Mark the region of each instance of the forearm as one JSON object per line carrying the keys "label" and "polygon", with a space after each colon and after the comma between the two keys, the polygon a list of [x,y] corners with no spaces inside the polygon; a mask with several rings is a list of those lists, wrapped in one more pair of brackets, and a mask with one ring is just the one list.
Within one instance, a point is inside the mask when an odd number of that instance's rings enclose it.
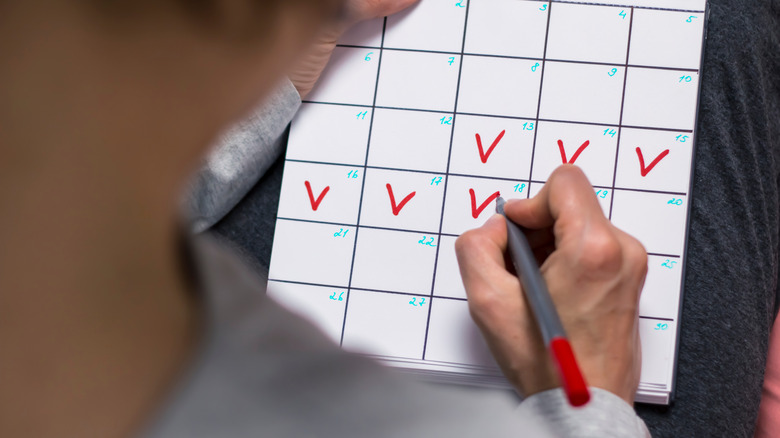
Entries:
{"label": "forearm", "polygon": [[645,424],[636,414],[632,407],[619,397],[605,390],[597,388],[590,388],[592,398],[586,406],[579,408],[574,408],[569,405],[562,390],[556,389],[538,393],[528,398],[520,405],[519,412],[523,417],[536,419],[541,423],[545,424],[552,432],[561,437],[604,438],[648,438],[650,434]]}
{"label": "forearm", "polygon": [[223,218],[247,193],[280,155],[282,151],[282,136],[301,104],[300,96],[290,81],[285,80],[275,92],[246,118],[225,133],[206,158],[204,164],[194,177],[185,196],[184,203],[184,210],[193,232],[198,233],[206,230]]}

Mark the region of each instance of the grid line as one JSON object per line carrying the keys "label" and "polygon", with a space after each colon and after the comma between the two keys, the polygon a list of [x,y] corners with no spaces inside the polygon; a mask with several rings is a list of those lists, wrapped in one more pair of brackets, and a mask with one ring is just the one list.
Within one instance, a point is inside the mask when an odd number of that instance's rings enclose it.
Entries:
{"label": "grid line", "polygon": [[617,134],[615,157],[615,161],[613,171],[613,176],[610,207],[608,217],[611,221],[613,213],[615,189],[617,177],[619,158],[620,160],[620,146],[622,138],[622,128],[624,113],[626,92],[628,79],[629,67],[628,68],[631,51],[631,42],[633,26],[634,13],[634,9],[631,8],[627,43],[625,68],[623,82],[623,86],[620,110],[619,123]]}
{"label": "grid line", "polygon": [[[542,100],[542,96],[544,83],[544,77],[549,38],[550,25],[552,13],[552,1],[548,2],[547,17],[543,54],[541,62],[541,67],[538,97],[535,122],[532,148],[529,171],[529,179],[533,178],[534,163],[536,154],[536,150],[539,128],[540,116]],[[530,185],[526,193],[526,198],[530,198]]]}
{"label": "grid line", "polygon": [[[364,163],[360,198],[358,206],[358,212],[357,223],[359,224],[362,211],[363,197],[365,192],[366,172],[367,166],[374,120],[376,109],[376,104],[381,71],[382,60],[384,56],[383,50],[380,49],[379,54],[376,79],[374,90],[373,106],[371,111],[371,115],[367,142],[365,163]],[[355,233],[350,271],[342,325],[341,335],[339,345],[343,345],[345,330],[349,308],[350,294],[354,271],[354,267],[360,227],[358,224],[355,228]],[[384,17],[382,33],[381,45],[384,46],[384,42],[387,24],[387,18]]]}
{"label": "grid line", "polygon": [[[426,358],[428,339],[435,287],[442,233],[444,221],[444,214],[446,206],[447,191],[449,180],[448,175],[444,180],[442,206],[438,234],[438,244],[436,248],[435,254],[433,271],[431,283],[431,298],[429,302],[424,339],[422,357],[422,361]],[[464,19],[464,26],[457,85],[453,109],[454,111],[451,128],[448,156],[446,171],[447,175],[449,174],[452,157],[452,151],[457,121],[457,112],[459,101],[464,59],[463,53],[465,50],[471,1],[467,1]]]}

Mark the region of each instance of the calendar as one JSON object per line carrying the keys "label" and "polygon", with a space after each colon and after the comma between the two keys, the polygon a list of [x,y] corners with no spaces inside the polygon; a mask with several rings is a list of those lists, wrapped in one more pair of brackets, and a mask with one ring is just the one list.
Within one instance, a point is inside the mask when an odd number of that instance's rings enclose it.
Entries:
{"label": "calendar", "polygon": [[640,331],[643,359],[638,401],[668,404],[673,393],[702,54],[706,25],[706,0],[539,1],[535,0],[425,0],[401,14],[360,24],[341,39],[317,88],[309,95],[291,125],[269,274],[268,295],[316,324],[334,343],[413,373],[444,381],[497,386],[507,385],[471,318],[454,251],[454,241],[464,231],[482,225],[495,211],[495,198],[526,198],[536,195],[555,168],[566,162],[580,167],[589,179],[605,214],[615,225],[640,240],[649,254],[649,271],[640,304]]}

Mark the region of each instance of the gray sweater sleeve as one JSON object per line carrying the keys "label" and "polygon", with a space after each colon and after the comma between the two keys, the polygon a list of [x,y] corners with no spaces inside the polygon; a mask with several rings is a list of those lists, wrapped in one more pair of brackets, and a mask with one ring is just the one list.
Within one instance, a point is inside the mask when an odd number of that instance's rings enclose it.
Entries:
{"label": "gray sweater sleeve", "polygon": [[282,151],[282,136],[301,104],[301,98],[290,80],[285,80],[277,90],[247,117],[225,133],[206,158],[205,162],[193,179],[184,198],[184,213],[190,222],[192,231],[198,233],[205,231],[224,217],[249,191],[280,155]]}
{"label": "gray sweater sleeve", "polygon": [[593,438],[647,438],[651,437],[650,433],[642,419],[638,417],[633,408],[622,399],[610,392],[599,388],[591,388],[591,401],[585,406],[581,408],[574,408],[570,406],[561,388],[543,392],[532,396],[523,401],[518,410],[521,417],[525,419],[532,418],[548,427],[552,435],[562,437]]}

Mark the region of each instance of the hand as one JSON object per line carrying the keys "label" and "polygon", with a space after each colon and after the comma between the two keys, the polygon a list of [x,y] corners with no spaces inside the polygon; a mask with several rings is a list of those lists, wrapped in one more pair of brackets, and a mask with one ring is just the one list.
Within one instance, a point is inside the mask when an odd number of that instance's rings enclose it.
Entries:
{"label": "hand", "polygon": [[327,64],[338,40],[345,31],[359,22],[370,19],[394,14],[401,11],[418,2],[420,0],[346,0],[345,13],[341,20],[326,27],[318,36],[308,51],[295,65],[289,77],[303,99],[313,88]]}
{"label": "hand", "polygon": [[[641,358],[638,330],[638,301],[647,270],[647,254],[638,241],[615,227],[604,217],[593,189],[584,174],[574,166],[564,165],[554,172],[539,194],[533,199],[508,202],[505,206],[506,215],[519,225],[531,230],[528,235],[554,302],[588,385],[610,391],[632,404],[639,383]],[[507,246],[506,222],[502,216],[494,216],[481,228],[464,233],[456,242],[456,251],[472,317],[480,329],[503,372],[519,391],[527,396],[560,386],[558,377],[524,297],[518,278],[508,270],[505,257]]]}

